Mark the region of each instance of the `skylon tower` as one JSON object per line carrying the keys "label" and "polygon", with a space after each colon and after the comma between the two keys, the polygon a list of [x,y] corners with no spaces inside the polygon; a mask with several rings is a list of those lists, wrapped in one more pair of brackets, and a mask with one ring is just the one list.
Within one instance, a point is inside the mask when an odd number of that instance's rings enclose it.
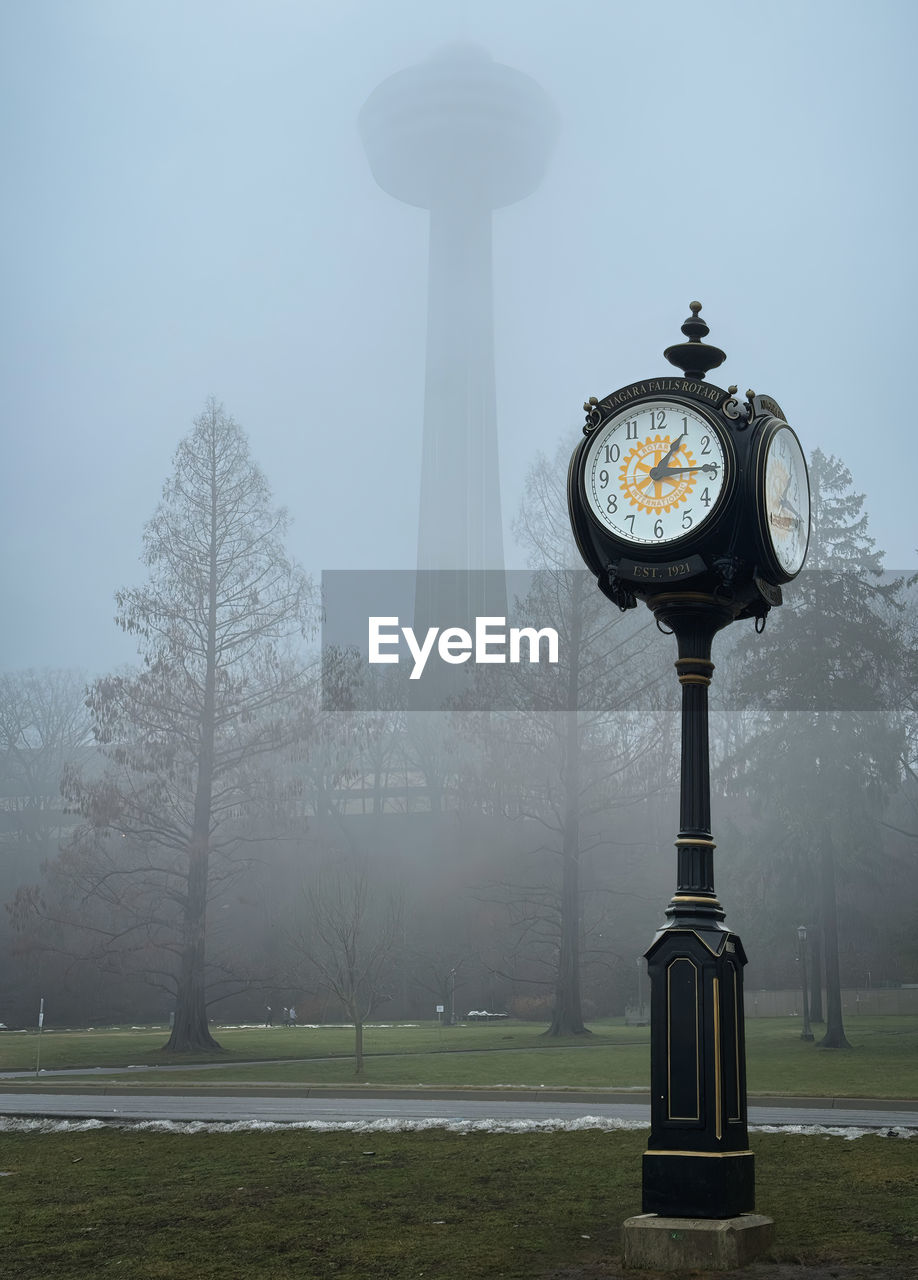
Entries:
{"label": "skylon tower", "polygon": [[419,574],[415,616],[443,625],[485,612],[504,612],[499,600],[481,598],[484,576],[465,571],[504,569],[496,415],[492,265],[492,211],[527,197],[541,181],[557,129],[556,113],[548,96],[529,76],[496,62],[478,46],[453,45],[381,82],[362,108],[358,124],[375,180],[390,196],[430,212],[427,345],[417,567]]}

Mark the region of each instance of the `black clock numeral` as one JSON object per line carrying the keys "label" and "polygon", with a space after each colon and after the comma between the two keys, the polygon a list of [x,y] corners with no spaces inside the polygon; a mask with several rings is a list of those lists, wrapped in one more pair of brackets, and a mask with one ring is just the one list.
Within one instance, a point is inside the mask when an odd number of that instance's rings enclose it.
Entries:
{"label": "black clock numeral", "polygon": [[701,446],[701,455],[710,454],[710,437],[706,435],[702,437]]}
{"label": "black clock numeral", "polygon": [[687,530],[691,528],[693,523],[692,513],[690,508],[688,508],[683,512],[682,521],[682,526],[683,530]]}
{"label": "black clock numeral", "polygon": [[700,495],[700,499],[705,506],[708,507],[711,505],[711,500],[708,488],[705,488]]}
{"label": "black clock numeral", "polygon": [[662,409],[655,410],[651,410],[651,430],[655,429],[659,430],[664,428],[666,424],[666,411]]}
{"label": "black clock numeral", "polygon": [[607,463],[615,463],[619,461],[620,457],[620,450],[618,445],[614,443],[610,445],[609,444],[603,445],[605,454],[604,461]]}
{"label": "black clock numeral", "polygon": [[634,529],[634,522],[635,518],[634,514],[630,514],[625,516],[625,520],[629,522],[629,530],[633,535]]}
{"label": "black clock numeral", "polygon": [[599,474],[600,487],[605,488],[609,481],[609,474],[607,470],[601,470]]}
{"label": "black clock numeral", "polygon": [[626,420],[626,438],[629,440],[636,440],[638,437],[638,423],[636,419],[635,420]]}
{"label": "black clock numeral", "polygon": [[657,538],[662,538],[664,534],[664,529],[661,519],[656,519],[654,526],[654,536]]}
{"label": "black clock numeral", "polygon": [[617,497],[614,493],[608,496],[607,503],[607,511],[610,515],[616,513],[617,509]]}

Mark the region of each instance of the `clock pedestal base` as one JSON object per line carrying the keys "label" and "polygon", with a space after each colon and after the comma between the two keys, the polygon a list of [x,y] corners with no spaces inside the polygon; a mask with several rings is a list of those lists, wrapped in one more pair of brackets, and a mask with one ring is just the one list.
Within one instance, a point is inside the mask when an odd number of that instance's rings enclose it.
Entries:
{"label": "clock pedestal base", "polygon": [[691,1219],[644,1214],[627,1219],[622,1227],[623,1265],[628,1268],[658,1271],[729,1270],[748,1265],[769,1248],[774,1236],[774,1222],[769,1218],[756,1214],[745,1214],[724,1219]]}

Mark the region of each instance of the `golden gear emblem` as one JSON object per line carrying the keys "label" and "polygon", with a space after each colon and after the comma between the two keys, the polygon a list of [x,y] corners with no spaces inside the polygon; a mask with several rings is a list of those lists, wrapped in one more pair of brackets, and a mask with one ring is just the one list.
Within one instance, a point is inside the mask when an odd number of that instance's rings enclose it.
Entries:
{"label": "golden gear emblem", "polygon": [[[672,442],[670,436],[657,434],[636,445],[625,458],[620,470],[620,488],[631,504],[644,512],[669,512],[683,503],[690,495],[694,487],[698,471],[656,479],[649,474],[668,454]],[[696,467],[695,459],[690,450],[682,446],[667,459],[667,466],[674,468]]]}

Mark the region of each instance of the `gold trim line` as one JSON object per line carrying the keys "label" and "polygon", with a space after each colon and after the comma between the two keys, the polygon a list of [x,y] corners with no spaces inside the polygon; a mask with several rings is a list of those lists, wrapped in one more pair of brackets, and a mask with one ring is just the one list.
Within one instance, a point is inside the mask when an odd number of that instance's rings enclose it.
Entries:
{"label": "gold trim line", "polygon": [[[687,956],[677,956],[667,965],[666,974],[667,984],[666,991],[667,1043],[666,1047],[667,1059],[667,1094],[666,1098],[667,1120],[679,1122],[698,1122],[701,1118],[700,1104],[701,1080],[699,1019],[698,968],[693,959]],[[672,1111],[672,998],[671,979],[675,965],[685,963],[691,967],[694,989],[694,1014],[693,1031],[695,1058],[696,1084],[696,1111],[694,1115],[675,1115]]]}
{"label": "gold trim line", "polygon": [[665,1150],[654,1150],[646,1149],[643,1154],[648,1155],[697,1157],[704,1158],[728,1158],[737,1156],[744,1157],[751,1157],[755,1154],[750,1150],[722,1152],[688,1151],[663,1149]]}
{"label": "gold trim line", "polygon": [[665,607],[676,606],[689,602],[701,602],[707,604],[723,605],[714,595],[697,592],[686,592],[684,593],[662,593],[655,597],[653,612],[656,613],[661,605]]}
{"label": "gold trim line", "polygon": [[722,1137],[722,1094],[721,1061],[720,1003],[719,978],[713,977],[713,1027],[714,1049],[715,1101],[715,1136],[719,1141]]}
{"label": "gold trim line", "polygon": [[742,1097],[740,1067],[740,1049],[739,1045],[740,1027],[738,1004],[738,987],[736,966],[730,963],[729,968],[732,974],[733,1001],[734,1015],[734,1033],[737,1115],[728,1117],[728,1122],[742,1122],[743,1099]]}

